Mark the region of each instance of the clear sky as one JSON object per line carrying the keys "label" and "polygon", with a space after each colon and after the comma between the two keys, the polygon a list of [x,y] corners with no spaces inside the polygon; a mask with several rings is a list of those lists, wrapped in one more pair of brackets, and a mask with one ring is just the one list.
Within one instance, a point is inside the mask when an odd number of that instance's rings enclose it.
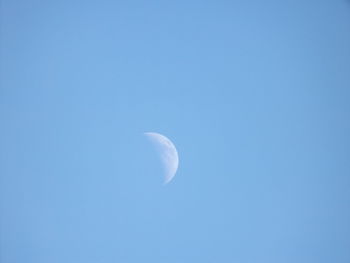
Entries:
{"label": "clear sky", "polygon": [[[187,1],[78,1],[1,0],[0,31],[0,263],[266,263],[350,263],[350,2],[345,0]],[[172,181],[164,187],[161,163],[153,146],[142,133],[150,131],[165,134],[176,145],[180,159],[178,172]]]}

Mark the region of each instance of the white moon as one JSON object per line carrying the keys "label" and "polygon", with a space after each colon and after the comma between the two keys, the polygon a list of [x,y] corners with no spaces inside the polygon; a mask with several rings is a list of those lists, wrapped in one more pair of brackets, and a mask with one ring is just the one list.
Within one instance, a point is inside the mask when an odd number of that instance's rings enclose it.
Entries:
{"label": "white moon", "polygon": [[178,167],[179,161],[178,154],[175,145],[166,137],[165,136],[158,133],[152,132],[148,132],[144,133],[147,137],[151,139],[151,141],[155,143],[160,153],[161,157],[165,170],[165,177],[164,184],[168,183],[172,180],[176,173]]}

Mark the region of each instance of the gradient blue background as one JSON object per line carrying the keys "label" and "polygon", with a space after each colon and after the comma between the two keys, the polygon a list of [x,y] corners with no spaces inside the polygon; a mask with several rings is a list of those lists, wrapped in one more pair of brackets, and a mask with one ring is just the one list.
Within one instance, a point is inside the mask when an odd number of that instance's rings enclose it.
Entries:
{"label": "gradient blue background", "polygon": [[[345,0],[233,1],[69,1],[1,0],[0,175],[0,263],[132,263],[136,262],[165,263],[221,262],[258,263],[350,262],[350,2]],[[179,172],[170,184],[163,186],[161,164],[153,146],[141,134],[146,131],[155,131],[168,136],[177,146],[180,158]]]}

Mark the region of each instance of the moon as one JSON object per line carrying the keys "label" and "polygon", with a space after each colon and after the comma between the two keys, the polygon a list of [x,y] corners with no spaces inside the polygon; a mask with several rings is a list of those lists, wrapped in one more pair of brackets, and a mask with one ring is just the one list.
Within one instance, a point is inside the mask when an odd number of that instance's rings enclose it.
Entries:
{"label": "moon", "polygon": [[145,132],[144,135],[145,135],[156,145],[161,157],[162,162],[164,166],[165,174],[164,184],[166,184],[170,182],[174,177],[177,171],[179,162],[178,153],[174,144],[165,136],[161,134],[153,132]]}

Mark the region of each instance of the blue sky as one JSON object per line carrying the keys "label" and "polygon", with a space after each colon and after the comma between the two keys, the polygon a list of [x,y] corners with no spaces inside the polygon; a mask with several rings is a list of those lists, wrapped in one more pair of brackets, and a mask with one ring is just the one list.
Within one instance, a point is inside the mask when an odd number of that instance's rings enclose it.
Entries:
{"label": "blue sky", "polygon": [[[0,85],[0,263],[132,263],[136,262],[165,263],[222,262],[257,263],[350,262],[350,138],[350,2],[345,0],[191,1],[35,1],[3,0],[1,4]],[[142,134],[148,131],[162,133],[173,141],[179,153],[180,162],[177,174],[168,185],[163,186],[161,163],[153,147]]]}

